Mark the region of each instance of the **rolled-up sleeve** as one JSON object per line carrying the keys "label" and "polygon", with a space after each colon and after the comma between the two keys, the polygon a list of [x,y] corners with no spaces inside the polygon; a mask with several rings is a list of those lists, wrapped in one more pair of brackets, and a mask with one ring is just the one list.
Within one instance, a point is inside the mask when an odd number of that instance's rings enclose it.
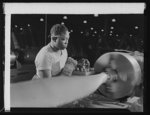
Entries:
{"label": "rolled-up sleeve", "polygon": [[51,70],[52,66],[53,59],[50,55],[44,54],[45,55],[40,55],[36,61],[35,60],[36,69],[39,70]]}

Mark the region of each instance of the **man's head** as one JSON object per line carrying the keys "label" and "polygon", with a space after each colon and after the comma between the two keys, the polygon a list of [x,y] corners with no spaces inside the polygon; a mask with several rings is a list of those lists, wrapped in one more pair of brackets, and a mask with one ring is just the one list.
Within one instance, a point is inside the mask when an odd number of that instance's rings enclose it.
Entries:
{"label": "man's head", "polygon": [[54,24],[50,31],[51,37],[51,42],[53,46],[57,48],[62,50],[63,49],[67,48],[69,38],[69,36],[70,38],[68,29],[65,25],[57,24],[55,26]]}

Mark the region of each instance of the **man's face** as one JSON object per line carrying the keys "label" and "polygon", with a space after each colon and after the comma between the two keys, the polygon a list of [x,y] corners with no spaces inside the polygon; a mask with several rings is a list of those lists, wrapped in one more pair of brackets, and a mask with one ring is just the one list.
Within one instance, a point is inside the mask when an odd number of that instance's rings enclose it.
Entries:
{"label": "man's face", "polygon": [[62,50],[63,49],[67,48],[69,39],[70,36],[68,30],[66,33],[61,35],[57,36],[56,45],[58,48]]}

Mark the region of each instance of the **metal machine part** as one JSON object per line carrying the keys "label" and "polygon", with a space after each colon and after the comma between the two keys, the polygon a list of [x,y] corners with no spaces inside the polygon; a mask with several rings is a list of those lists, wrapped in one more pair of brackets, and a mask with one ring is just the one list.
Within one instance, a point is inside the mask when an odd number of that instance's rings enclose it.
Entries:
{"label": "metal machine part", "polygon": [[116,80],[105,83],[98,88],[100,89],[98,89],[101,93],[109,98],[113,99],[117,99],[122,98],[126,96],[130,96],[133,93],[135,86],[139,85],[141,81],[141,70],[140,66],[137,61],[134,57],[126,53],[118,52],[109,52],[104,54],[97,59],[94,65],[95,72],[98,73],[105,71],[106,71],[107,68],[111,68],[112,70],[116,71],[118,75],[118,79]]}
{"label": "metal machine part", "polygon": [[90,63],[88,59],[83,58],[79,60],[77,66],[77,68],[76,69],[83,72],[83,71],[88,72],[90,71]]}

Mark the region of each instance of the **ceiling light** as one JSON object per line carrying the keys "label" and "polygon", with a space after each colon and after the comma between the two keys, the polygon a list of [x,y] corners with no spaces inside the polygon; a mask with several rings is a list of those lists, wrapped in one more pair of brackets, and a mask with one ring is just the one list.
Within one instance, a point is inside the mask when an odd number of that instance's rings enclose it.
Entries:
{"label": "ceiling light", "polygon": [[67,16],[64,16],[63,19],[67,19]]}
{"label": "ceiling light", "polygon": [[28,24],[28,28],[30,25],[31,24]]}
{"label": "ceiling light", "polygon": [[110,33],[113,33],[113,31],[110,31]]}
{"label": "ceiling light", "polygon": [[91,27],[90,29],[93,30],[95,28]]}
{"label": "ceiling light", "polygon": [[113,17],[112,22],[116,22],[116,19],[114,18]]}
{"label": "ceiling light", "polygon": [[42,18],[40,18],[40,21],[44,21],[44,19]]}
{"label": "ceiling light", "polygon": [[138,29],[140,27],[136,26],[135,25],[135,29]]}
{"label": "ceiling light", "polygon": [[94,14],[94,17],[98,17],[98,14]]}
{"label": "ceiling light", "polygon": [[16,28],[19,26],[15,25]]}
{"label": "ceiling light", "polygon": [[60,23],[63,25],[64,25],[64,22]]}
{"label": "ceiling light", "polygon": [[114,29],[113,25],[112,27],[111,25],[110,29]]}
{"label": "ceiling light", "polygon": [[85,21],[84,19],[83,23],[87,23],[86,19]]}
{"label": "ceiling light", "polygon": [[101,29],[102,32],[105,30]]}

